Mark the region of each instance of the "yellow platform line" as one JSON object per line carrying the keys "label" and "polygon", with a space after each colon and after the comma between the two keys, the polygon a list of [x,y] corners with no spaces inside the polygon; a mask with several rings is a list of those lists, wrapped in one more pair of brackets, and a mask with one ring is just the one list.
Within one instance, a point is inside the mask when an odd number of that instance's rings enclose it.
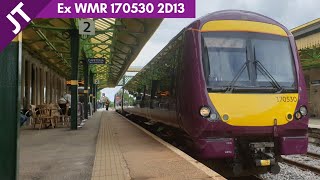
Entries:
{"label": "yellow platform line", "polygon": [[118,144],[113,134],[112,129],[110,126],[110,121],[112,118],[116,118],[113,113],[108,113],[106,116],[106,112],[102,112],[101,115],[100,127],[96,147],[96,151],[94,163],[91,180],[125,180],[130,179],[129,171],[127,167],[124,159],[121,152]]}

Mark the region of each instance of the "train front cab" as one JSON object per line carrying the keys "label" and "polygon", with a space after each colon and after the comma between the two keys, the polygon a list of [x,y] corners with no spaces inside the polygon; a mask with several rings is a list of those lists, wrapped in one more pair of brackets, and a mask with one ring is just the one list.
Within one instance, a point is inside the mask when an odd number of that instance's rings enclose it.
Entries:
{"label": "train front cab", "polygon": [[244,166],[251,164],[256,167],[269,167],[275,174],[280,170],[277,161],[281,159],[280,155],[303,154],[307,152],[307,131],[308,123],[306,89],[301,67],[299,61],[295,43],[292,34],[281,25],[275,22],[269,23],[244,20],[218,20],[205,22],[197,33],[201,46],[203,73],[206,90],[204,91],[207,101],[198,101],[199,113],[205,120],[197,126],[196,140],[200,155],[205,159],[228,158],[241,162]]}

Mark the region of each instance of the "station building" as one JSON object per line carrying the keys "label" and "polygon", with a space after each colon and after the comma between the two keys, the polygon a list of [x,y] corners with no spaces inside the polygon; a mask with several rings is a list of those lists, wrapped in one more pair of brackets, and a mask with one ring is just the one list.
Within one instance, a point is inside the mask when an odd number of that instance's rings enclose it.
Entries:
{"label": "station building", "polygon": [[305,77],[309,100],[309,110],[312,117],[320,118],[320,18],[314,20],[299,26],[291,30],[292,33],[295,37],[296,42],[300,55],[302,65]]}

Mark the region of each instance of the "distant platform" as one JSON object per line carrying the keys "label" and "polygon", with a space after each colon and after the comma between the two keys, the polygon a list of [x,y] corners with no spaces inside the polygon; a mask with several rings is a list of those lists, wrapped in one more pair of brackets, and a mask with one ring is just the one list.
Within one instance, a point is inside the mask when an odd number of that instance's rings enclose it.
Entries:
{"label": "distant platform", "polygon": [[310,118],[309,121],[309,126],[308,124],[309,128],[315,128],[320,129],[320,119]]}

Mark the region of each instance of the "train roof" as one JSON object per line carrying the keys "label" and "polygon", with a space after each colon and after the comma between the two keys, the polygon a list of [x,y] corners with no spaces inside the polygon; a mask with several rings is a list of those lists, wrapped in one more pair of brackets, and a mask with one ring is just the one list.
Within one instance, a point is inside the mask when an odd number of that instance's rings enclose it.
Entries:
{"label": "train roof", "polygon": [[289,36],[293,36],[292,34],[285,26],[278,22],[266,16],[253,12],[241,10],[223,10],[221,11],[213,12],[199,18],[191,23],[186,27],[181,30],[175,37],[171,39],[167,45],[146,65],[143,68],[138,74],[129,81],[125,87],[130,85],[131,84],[138,78],[144,75],[145,71],[150,68],[153,64],[160,60],[163,56],[167,54],[167,52],[176,47],[177,43],[178,45],[181,39],[182,40],[181,36],[185,30],[190,28],[195,29],[201,29],[201,28],[206,22],[218,20],[242,20],[260,22],[276,25],[280,27],[285,30],[288,35]]}
{"label": "train roof", "polygon": [[189,25],[190,26],[191,26],[198,21],[199,27],[197,28],[201,28],[203,25],[204,24],[209,21],[222,20],[241,20],[250,21],[261,22],[276,25],[280,27],[286,31],[288,35],[291,35],[290,31],[283,25],[277,21],[261,14],[260,14],[253,12],[241,10],[221,10],[223,11],[219,11],[211,13],[210,13],[200,18]]}

